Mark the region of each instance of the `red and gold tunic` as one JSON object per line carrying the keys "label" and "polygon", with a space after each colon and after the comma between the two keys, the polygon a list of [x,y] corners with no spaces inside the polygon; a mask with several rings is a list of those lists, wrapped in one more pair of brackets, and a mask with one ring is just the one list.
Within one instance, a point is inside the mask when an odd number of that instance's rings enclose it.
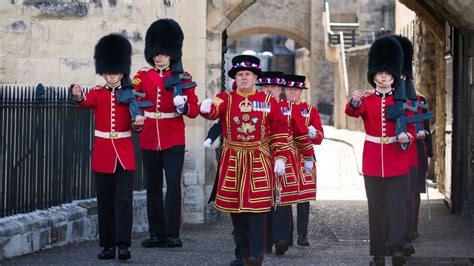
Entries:
{"label": "red and gold tunic", "polygon": [[285,171],[285,176],[278,176],[276,180],[276,189],[281,188],[281,199],[279,205],[286,206],[284,205],[289,205],[299,202],[300,198],[300,193],[301,171],[298,170],[302,168],[300,157],[301,156],[308,160],[312,160],[314,155],[313,144],[308,136],[308,129],[305,124],[306,120],[296,108],[293,108],[293,103],[283,100],[279,100],[278,106],[286,117],[289,130],[289,139],[290,155],[287,159]]}
{"label": "red and gold tunic", "polygon": [[[409,158],[407,153],[402,149],[400,144],[396,141],[392,143],[376,143],[372,141],[366,140],[364,144],[362,172],[366,176],[373,176],[385,178],[408,174],[409,170]],[[387,106],[395,104],[392,92],[386,93],[376,92],[362,98],[362,104],[357,108],[352,108],[349,102],[346,106],[345,112],[348,116],[357,117],[361,117],[363,120],[365,131],[368,136],[374,137],[384,141],[396,137],[396,123],[386,120]]]}
{"label": "red and gold tunic", "polygon": [[[316,130],[316,138],[311,139],[312,144],[316,145],[320,145],[322,143],[324,136],[324,132],[318,110],[314,106],[303,101],[299,101],[295,103],[293,107],[297,113],[301,114],[303,118],[305,127],[313,126]],[[308,160],[305,154],[300,154],[299,158],[300,162],[300,181],[299,202],[305,202],[309,201],[316,200],[317,184],[317,176],[316,161],[313,166],[312,172],[306,173],[304,167],[304,160]]]}
{"label": "red and gold tunic", "polygon": [[[166,77],[172,77],[172,73],[169,68],[161,73],[157,70],[152,68],[144,68],[135,75],[132,82],[137,92],[141,92],[147,94],[140,101],[150,101],[154,105],[145,109],[145,113],[146,119],[140,137],[140,148],[148,150],[165,150],[174,146],[185,144],[185,125],[183,117],[177,113],[173,101],[174,94],[173,90],[169,90],[165,89],[164,82]],[[199,114],[198,99],[195,93],[195,88],[183,90],[183,96],[187,98],[187,112],[185,115],[191,118],[195,118]],[[184,80],[183,83],[193,82],[191,80]]]}
{"label": "red and gold tunic", "polygon": [[[111,90],[106,87],[97,87],[90,91],[84,96],[84,100],[77,103],[83,108],[89,107],[93,109],[95,121],[95,129],[106,135],[122,132],[121,134],[125,132],[131,133],[131,116],[128,104],[119,104],[114,90]],[[133,145],[131,137],[115,138],[106,138],[95,136],[94,141],[94,146],[92,156],[92,170],[101,173],[114,173],[116,170],[116,165],[118,161],[124,169],[130,171],[136,168]]]}
{"label": "red and gold tunic", "polygon": [[[220,118],[222,123],[222,132],[224,140],[220,159],[218,188],[215,203],[215,207],[221,211],[237,213],[244,212],[265,212],[269,211],[273,203],[274,172],[273,161],[278,158],[286,162],[289,156],[288,137],[288,126],[282,113],[279,109],[275,100],[272,96],[253,89],[247,92],[241,92],[239,88],[231,92],[220,93],[213,100],[210,113],[200,114],[207,119],[214,120]],[[272,159],[272,152],[276,157]]]}

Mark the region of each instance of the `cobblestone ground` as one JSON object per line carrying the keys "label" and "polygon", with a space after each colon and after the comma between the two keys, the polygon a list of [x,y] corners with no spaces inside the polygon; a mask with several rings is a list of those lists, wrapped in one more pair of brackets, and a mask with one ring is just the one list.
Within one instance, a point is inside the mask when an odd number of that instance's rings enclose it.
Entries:
{"label": "cobblestone ground", "polygon": [[[368,241],[367,206],[362,176],[358,175],[353,150],[346,144],[340,142],[327,140],[320,146],[316,147],[318,163],[318,201],[312,203],[309,231],[310,247],[293,246],[284,256],[269,255],[265,257],[265,265],[367,265],[370,259]],[[233,258],[233,247],[229,214],[222,214],[220,219],[216,222],[204,225],[184,225],[182,229],[183,249],[145,249],[140,246],[140,241],[148,236],[144,234],[134,235],[131,250],[133,259],[124,263],[117,260],[101,261],[95,258],[99,250],[98,240],[48,250],[0,262],[2,265],[25,264],[39,264],[43,265],[56,264],[66,265],[81,264],[147,264],[170,265],[227,265]],[[420,238],[415,242],[416,254],[408,260],[408,265],[426,265],[441,264],[472,265],[474,261],[474,227],[465,217],[450,214],[442,200],[442,195],[431,190],[431,221],[429,221],[426,200],[423,200],[420,215]],[[386,265],[390,265],[389,259]]]}

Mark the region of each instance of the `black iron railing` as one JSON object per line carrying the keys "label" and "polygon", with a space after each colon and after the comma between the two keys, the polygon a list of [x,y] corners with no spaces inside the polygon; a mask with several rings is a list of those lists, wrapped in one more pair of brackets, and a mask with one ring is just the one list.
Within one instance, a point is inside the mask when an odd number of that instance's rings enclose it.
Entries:
{"label": "black iron railing", "polygon": [[[0,147],[0,217],[29,212],[39,209],[43,209],[80,199],[85,199],[95,197],[95,190],[90,165],[93,142],[93,132],[94,126],[92,110],[78,108],[71,96],[67,87],[44,87],[40,84],[35,86],[0,85],[0,124],[1,128]],[[141,164],[137,164],[137,169],[134,189],[139,190],[143,189],[143,177]],[[141,162],[138,150],[138,138],[135,134],[133,138],[136,149],[137,162]]]}

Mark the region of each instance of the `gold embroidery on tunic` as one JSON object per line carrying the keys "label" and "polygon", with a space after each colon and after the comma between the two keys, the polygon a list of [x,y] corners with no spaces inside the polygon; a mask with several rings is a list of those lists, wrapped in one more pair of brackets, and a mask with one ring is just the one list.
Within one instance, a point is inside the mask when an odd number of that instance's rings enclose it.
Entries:
{"label": "gold embroidery on tunic", "polygon": [[239,107],[240,111],[245,113],[253,111],[252,110],[252,103],[246,98],[241,102],[239,103]]}
{"label": "gold embroidery on tunic", "polygon": [[256,130],[255,125],[254,125],[250,123],[244,123],[244,121],[238,129],[237,127],[237,131],[240,133],[248,134],[254,132]]}

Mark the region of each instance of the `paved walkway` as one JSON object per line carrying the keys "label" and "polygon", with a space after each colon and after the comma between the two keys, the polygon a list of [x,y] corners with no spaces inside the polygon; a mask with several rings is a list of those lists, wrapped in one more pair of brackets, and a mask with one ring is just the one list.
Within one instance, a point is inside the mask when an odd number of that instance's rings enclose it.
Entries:
{"label": "paved walkway", "polygon": [[[343,134],[345,139],[325,140],[321,146],[316,147],[318,163],[318,201],[312,204],[309,233],[310,247],[293,246],[282,258],[272,254],[265,257],[265,265],[367,265],[369,258],[367,211],[367,206],[362,178],[357,167],[357,157],[361,155],[354,151],[350,140],[360,139],[360,133],[340,132],[328,127],[326,135],[332,131],[332,135]],[[145,238],[146,234],[134,235],[131,249],[132,259],[125,263],[116,260],[108,261],[100,261],[95,257],[99,250],[97,241],[88,242],[44,251],[0,262],[2,265],[27,264],[59,264],[63,265],[82,264],[147,264],[170,265],[227,265],[233,258],[233,245],[231,233],[231,224],[228,214],[222,214],[221,219],[214,223],[203,225],[184,225],[182,229],[183,249],[145,249],[140,246],[140,241]],[[427,202],[423,199],[420,215],[420,238],[415,242],[416,254],[408,260],[408,265],[424,265],[443,264],[472,265],[474,261],[474,226],[462,216],[450,214],[442,200],[442,195],[430,188],[431,204],[431,221],[428,220]]]}

